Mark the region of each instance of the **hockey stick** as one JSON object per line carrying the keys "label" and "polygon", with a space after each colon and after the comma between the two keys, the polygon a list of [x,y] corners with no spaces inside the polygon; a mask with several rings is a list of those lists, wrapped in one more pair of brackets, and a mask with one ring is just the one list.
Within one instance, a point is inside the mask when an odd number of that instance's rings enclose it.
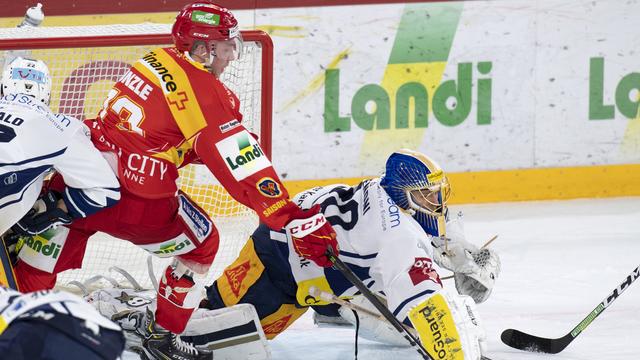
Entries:
{"label": "hockey stick", "polygon": [[409,343],[425,360],[433,360],[433,359],[415,336],[405,329],[403,325],[400,322],[390,311],[366,286],[345,263],[334,254],[330,247],[327,251],[326,255],[333,264],[333,268],[341,272],[345,278],[351,282],[374,306],[384,317]]}
{"label": "hockey stick", "polygon": [[534,336],[514,329],[507,329],[501,335],[501,340],[507,345],[514,348],[525,351],[538,352],[556,354],[560,352],[564,349],[592,322],[631,285],[634,281],[640,277],[640,265],[632,271],[620,285],[591,311],[579,324],[563,337],[553,339]]}
{"label": "hockey stick", "polygon": [[342,299],[333,294],[323,291],[312,285],[309,289],[309,294],[315,298],[319,298],[325,301],[347,307],[347,308],[372,316],[381,321],[386,321],[386,318],[380,314],[363,307]]}

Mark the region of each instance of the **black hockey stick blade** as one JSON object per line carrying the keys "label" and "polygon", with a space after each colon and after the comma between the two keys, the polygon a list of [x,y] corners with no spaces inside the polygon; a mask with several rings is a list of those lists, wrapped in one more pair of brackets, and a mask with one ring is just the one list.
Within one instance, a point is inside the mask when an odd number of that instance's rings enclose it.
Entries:
{"label": "black hockey stick blade", "polygon": [[501,340],[508,346],[524,351],[556,354],[562,351],[619,297],[636,280],[640,277],[640,266],[638,266],[601,302],[576,326],[569,333],[562,337],[553,339],[534,336],[514,329],[507,329],[501,335]]}
{"label": "black hockey stick blade", "polygon": [[556,354],[562,351],[573,339],[570,333],[561,338],[552,339],[539,337],[532,335],[513,329],[508,329],[502,332],[501,337],[502,342],[509,346],[523,351]]}

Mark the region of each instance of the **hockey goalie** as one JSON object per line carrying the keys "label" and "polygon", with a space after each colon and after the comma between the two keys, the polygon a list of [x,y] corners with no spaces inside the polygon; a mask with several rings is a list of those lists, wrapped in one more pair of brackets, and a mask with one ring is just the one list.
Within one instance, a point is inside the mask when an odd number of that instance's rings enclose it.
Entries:
{"label": "hockey goalie", "polygon": [[[398,320],[415,332],[433,359],[477,360],[482,358],[485,337],[475,304],[485,301],[489,296],[500,270],[500,261],[495,251],[475,246],[465,240],[461,216],[450,216],[447,203],[451,188],[446,176],[438,164],[424,154],[408,150],[402,150],[392,154],[387,160],[385,173],[381,177],[363,181],[356,186],[334,185],[312,188],[297,195],[294,200],[304,209],[318,207],[338,233],[339,257],[369,288],[385,300],[388,308]],[[268,359],[270,354],[264,339],[274,339],[310,308],[326,316],[342,317],[348,321],[359,322],[360,336],[392,345],[410,345],[387,322],[366,312],[352,311],[353,306],[337,306],[316,295],[318,291],[345,299],[362,308],[374,309],[338,270],[318,266],[299,255],[295,250],[290,229],[273,230],[261,224],[248,240],[238,257],[208,289],[206,296],[181,337],[196,346],[214,349],[214,359]],[[119,323],[134,339],[144,337],[144,327],[154,320],[147,309],[153,309],[151,297],[120,290],[103,290],[91,295],[92,300],[101,312]],[[455,287],[444,289],[440,276],[444,269],[454,272]],[[230,342],[227,336],[231,333],[244,341]],[[122,299],[130,299],[127,306],[122,305]]]}

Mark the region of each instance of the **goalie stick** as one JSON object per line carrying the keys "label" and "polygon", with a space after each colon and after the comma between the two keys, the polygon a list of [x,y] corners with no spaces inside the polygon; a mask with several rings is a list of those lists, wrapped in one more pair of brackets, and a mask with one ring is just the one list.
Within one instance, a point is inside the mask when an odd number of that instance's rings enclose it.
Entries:
{"label": "goalie stick", "polygon": [[[434,359],[426,350],[417,338],[406,329],[402,324],[380,300],[367,287],[343,261],[338,258],[333,252],[331,248],[328,247],[326,255],[333,264],[333,268],[341,272],[345,278],[351,282],[362,294],[366,298],[367,298],[381,314],[409,343],[425,360],[432,360]],[[483,356],[482,356],[481,360],[492,360]]]}
{"label": "goalie stick", "polygon": [[640,266],[637,266],[625,279],[618,287],[601,302],[575,327],[567,334],[562,337],[553,339],[534,336],[514,329],[507,329],[501,335],[501,340],[507,345],[514,348],[525,351],[538,352],[556,354],[563,350],[590,324],[628,288],[634,281],[640,277]]}

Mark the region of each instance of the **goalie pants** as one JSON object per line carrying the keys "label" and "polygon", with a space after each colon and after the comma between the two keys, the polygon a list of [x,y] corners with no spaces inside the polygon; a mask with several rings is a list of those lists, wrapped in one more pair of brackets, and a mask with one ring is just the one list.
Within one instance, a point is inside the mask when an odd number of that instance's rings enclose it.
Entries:
{"label": "goalie pants", "polygon": [[[308,306],[298,304],[296,300],[297,286],[288,264],[281,251],[276,248],[282,244],[270,239],[270,229],[262,223],[252,235],[242,249],[236,260],[224,270],[222,274],[211,286],[207,287],[207,303],[204,307],[214,309],[226,307],[241,303],[249,303],[255,307],[262,327],[267,338],[272,339],[281,333],[306,312]],[[338,316],[338,306],[332,304],[323,306],[312,306],[315,311],[328,316]]]}
{"label": "goalie pants", "polygon": [[[218,232],[206,213],[190,201],[189,206],[197,211],[189,211],[200,216],[199,223],[204,219],[209,226],[205,236],[198,237],[192,233],[190,223],[179,214],[179,206],[186,206],[186,194],[180,193],[178,197],[155,199],[147,199],[136,196],[121,189],[121,199],[117,204],[85,218],[75,220],[69,227],[69,231],[52,273],[36,268],[19,259],[14,270],[20,291],[27,292],[53,288],[56,281],[56,274],[66,270],[81,267],[88,239],[98,231],[107,233],[117,238],[129,241],[153,253],[161,252],[163,257],[177,256],[179,260],[197,272],[204,272],[209,268],[218,250],[219,242]],[[164,246],[182,241],[189,244],[178,250],[178,246]],[[161,312],[176,314],[181,312],[177,310],[167,309]],[[178,322],[186,324],[188,317]],[[159,325],[164,326],[160,321]]]}

